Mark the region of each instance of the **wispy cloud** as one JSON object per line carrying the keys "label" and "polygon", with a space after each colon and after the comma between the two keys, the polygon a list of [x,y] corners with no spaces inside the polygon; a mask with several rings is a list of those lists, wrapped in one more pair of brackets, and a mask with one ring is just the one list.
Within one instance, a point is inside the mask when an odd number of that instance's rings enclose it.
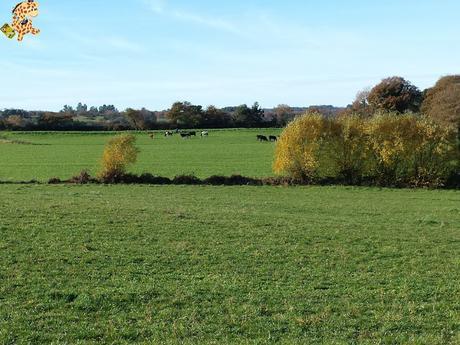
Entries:
{"label": "wispy cloud", "polygon": [[223,18],[213,17],[206,16],[201,13],[186,11],[172,8],[167,4],[166,0],[143,0],[144,4],[146,4],[148,8],[156,14],[168,16],[174,19],[181,21],[199,25],[222,31],[231,33],[239,35],[243,35],[244,33],[236,24],[230,21]]}
{"label": "wispy cloud", "polygon": [[200,25],[240,35],[244,34],[238,27],[238,26],[231,22],[220,18],[212,18],[204,16],[203,15],[189,12],[179,11],[174,11],[170,13],[174,18],[180,20],[185,21]]}

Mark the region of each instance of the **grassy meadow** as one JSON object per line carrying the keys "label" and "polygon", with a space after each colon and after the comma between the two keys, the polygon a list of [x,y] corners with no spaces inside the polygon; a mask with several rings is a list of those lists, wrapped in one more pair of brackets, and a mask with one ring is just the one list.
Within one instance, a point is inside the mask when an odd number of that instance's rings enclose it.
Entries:
{"label": "grassy meadow", "polygon": [[[147,172],[167,177],[172,177],[183,174],[193,174],[201,178],[217,175],[226,175],[239,174],[251,177],[263,177],[272,175],[274,143],[260,143],[256,141],[256,134],[278,135],[281,130],[219,130],[210,132],[210,136],[206,138],[196,137],[186,141],[177,136],[165,138],[162,132],[156,132],[153,140],[145,133],[137,133],[137,146],[141,151],[137,163],[130,171],[137,173]],[[97,172],[105,144],[116,133],[43,133],[35,132],[29,133],[12,132],[0,134],[4,141],[0,140],[0,181],[16,181],[36,179],[40,181],[46,181],[52,177],[66,179],[77,174],[83,169],[88,169],[93,175]]]}
{"label": "grassy meadow", "polygon": [[[0,344],[348,344],[460,344],[460,192],[451,190],[419,190],[337,187],[248,187],[100,185],[21,185],[0,183]],[[237,174],[258,177],[271,176],[274,144],[256,142],[256,133],[279,134],[272,130],[212,131],[209,138],[186,140],[158,135],[152,140],[144,133],[136,133],[141,152],[138,162],[130,171],[172,176],[193,173],[200,177]],[[95,174],[105,144],[115,133],[3,133],[0,139],[0,181],[45,180],[51,177],[67,178],[86,168]]]}
{"label": "grassy meadow", "polygon": [[460,194],[454,191],[402,190],[335,187],[208,187],[186,186],[80,186],[0,185],[0,344],[274,344],[460,344]]}

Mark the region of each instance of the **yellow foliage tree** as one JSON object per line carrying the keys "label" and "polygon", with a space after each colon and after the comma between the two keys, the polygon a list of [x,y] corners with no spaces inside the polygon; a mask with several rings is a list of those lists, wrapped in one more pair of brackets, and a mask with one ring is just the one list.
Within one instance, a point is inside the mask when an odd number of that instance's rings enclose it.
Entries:
{"label": "yellow foliage tree", "polygon": [[319,114],[306,114],[289,124],[282,134],[277,145],[274,166],[275,173],[286,174],[293,178],[305,181],[320,179],[330,179],[352,183],[370,179],[378,183],[389,185],[438,186],[443,184],[454,170],[458,168],[458,150],[454,131],[448,127],[436,124],[427,118],[410,115],[398,115],[394,114],[380,115],[367,119],[354,116],[345,116],[334,119],[325,118]]}
{"label": "yellow foliage tree", "polygon": [[[279,173],[283,172],[296,179],[304,181],[310,180],[316,177],[318,170],[324,167],[320,159],[326,159],[324,140],[331,130],[330,126],[331,122],[318,113],[310,113],[297,119],[289,124],[280,137],[276,149],[276,158],[274,164],[274,170]],[[323,150],[323,154],[318,153]]]}
{"label": "yellow foliage tree", "polygon": [[121,135],[111,139],[107,144],[104,151],[101,163],[101,169],[98,175],[102,180],[113,180],[125,173],[128,166],[136,162],[139,151],[135,146],[136,138],[132,135]]}
{"label": "yellow foliage tree", "polygon": [[458,151],[456,147],[456,139],[454,129],[437,124],[429,118],[412,115],[395,116],[390,114],[373,117],[369,122],[368,130],[371,148],[374,158],[374,175],[384,183],[393,182],[419,186],[439,186],[446,180],[457,164]]}
{"label": "yellow foliage tree", "polygon": [[337,168],[338,178],[353,183],[360,182],[363,178],[369,174],[372,168],[370,160],[371,154],[371,149],[369,143],[369,135],[367,131],[368,123],[362,116],[350,116],[340,117],[335,120],[339,125],[339,129],[337,136],[338,143],[334,158]]}

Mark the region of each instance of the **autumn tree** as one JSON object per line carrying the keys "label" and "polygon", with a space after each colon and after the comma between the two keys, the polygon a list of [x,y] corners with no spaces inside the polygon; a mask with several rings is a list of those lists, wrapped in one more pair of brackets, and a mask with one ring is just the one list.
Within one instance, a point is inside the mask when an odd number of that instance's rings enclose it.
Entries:
{"label": "autumn tree", "polygon": [[278,125],[284,126],[288,123],[295,117],[295,113],[294,112],[290,106],[285,104],[279,104],[274,110],[274,111]]}
{"label": "autumn tree", "polygon": [[383,111],[403,113],[410,111],[413,112],[418,112],[423,98],[422,92],[408,81],[401,77],[391,77],[384,80],[373,88],[367,97],[368,102],[373,112],[378,111]]}
{"label": "autumn tree", "polygon": [[14,129],[19,129],[24,128],[26,124],[26,120],[22,117],[19,115],[12,115],[7,117],[6,117],[3,122],[4,122],[4,126],[7,128]]}
{"label": "autumn tree", "polygon": [[447,76],[440,79],[433,88],[425,90],[425,98],[421,110],[425,114],[438,122],[445,124],[453,125],[460,130],[460,75],[453,75],[451,76]]}
{"label": "autumn tree", "polygon": [[37,121],[38,128],[53,130],[57,130],[71,126],[72,126],[73,122],[73,115],[64,112],[58,113],[46,112],[41,114]]}
{"label": "autumn tree", "polygon": [[132,128],[139,130],[143,130],[152,129],[156,122],[156,117],[154,113],[144,108],[140,110],[136,110],[131,108],[127,108],[123,114],[127,120],[130,124]]}
{"label": "autumn tree", "polygon": [[369,117],[373,115],[373,110],[369,103],[369,96],[371,89],[369,88],[365,88],[357,93],[356,97],[352,104],[345,109],[341,114],[344,115],[351,116],[349,115],[357,116],[365,118]]}
{"label": "autumn tree", "polygon": [[436,124],[432,119],[411,114],[400,115],[388,114],[379,115],[369,118],[354,116],[329,118],[317,113],[308,113],[291,122],[283,132],[276,146],[274,168],[275,172],[304,182],[334,179],[348,183],[359,183],[363,181],[373,181],[377,184],[389,186],[393,185],[438,187],[446,184],[458,169],[458,152],[454,130],[449,127]]}
{"label": "autumn tree", "polygon": [[107,182],[114,182],[124,174],[125,174],[128,166],[136,162],[139,151],[135,146],[136,138],[132,135],[121,135],[110,139],[105,148],[104,151],[101,163],[101,168],[98,175],[101,180]]}

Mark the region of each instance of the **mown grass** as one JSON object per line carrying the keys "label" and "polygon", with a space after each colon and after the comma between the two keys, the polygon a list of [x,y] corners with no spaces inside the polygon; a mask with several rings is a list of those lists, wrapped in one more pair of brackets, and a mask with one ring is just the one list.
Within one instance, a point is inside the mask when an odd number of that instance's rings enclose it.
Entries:
{"label": "mown grass", "polygon": [[0,344],[97,344],[275,344],[460,344],[460,195],[458,191],[397,190],[335,187],[308,187],[286,188],[263,187],[129,186],[70,186],[2,185],[0,192]]}
{"label": "mown grass", "polygon": [[[184,140],[177,136],[165,138],[160,131],[152,141],[146,133],[137,133],[137,145],[141,151],[136,165],[130,170],[134,173],[149,172],[158,175],[169,177],[184,174],[193,174],[202,178],[214,175],[226,175],[239,174],[252,177],[263,177],[273,175],[272,167],[274,148],[274,143],[260,143],[256,141],[256,134],[279,134],[281,130],[223,130],[219,131],[210,131],[210,136],[203,139],[199,137],[188,140]],[[14,132],[3,134],[4,141],[0,143],[0,180],[7,181],[22,181],[34,179],[45,181],[52,177],[66,179],[77,174],[85,168],[93,175],[97,172],[104,147],[107,141],[117,133],[38,133],[29,133]],[[29,145],[20,144],[26,141]]]}

